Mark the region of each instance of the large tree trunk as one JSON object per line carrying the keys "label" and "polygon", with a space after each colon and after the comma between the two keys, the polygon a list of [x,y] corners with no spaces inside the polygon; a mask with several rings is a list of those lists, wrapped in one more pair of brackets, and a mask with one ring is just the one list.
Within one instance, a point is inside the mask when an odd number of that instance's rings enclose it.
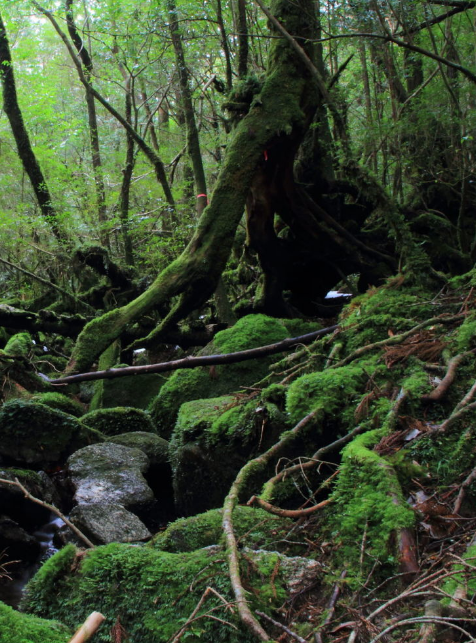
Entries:
{"label": "large tree trunk", "polygon": [[[179,301],[153,334],[155,336],[205,302],[215,289],[230,253],[236,229],[241,218],[246,200],[257,169],[262,163],[267,150],[282,146],[282,142],[289,138],[294,146],[301,140],[313,116],[319,98],[316,86],[300,59],[285,39],[274,39],[271,47],[268,72],[260,94],[253,100],[248,113],[239,124],[228,147],[227,154],[209,205],[203,212],[194,235],[184,252],[163,271],[148,290],[128,305],[110,312],[89,323],[78,338],[68,369],[69,373],[87,369],[109,344],[120,335],[126,325],[138,319],[152,308],[180,295]],[[277,18],[284,23],[289,31],[305,40],[314,34],[308,16],[314,14],[311,0],[300,0],[294,4],[278,0],[274,4],[273,11]],[[312,59],[312,45],[306,45],[308,52]]]}

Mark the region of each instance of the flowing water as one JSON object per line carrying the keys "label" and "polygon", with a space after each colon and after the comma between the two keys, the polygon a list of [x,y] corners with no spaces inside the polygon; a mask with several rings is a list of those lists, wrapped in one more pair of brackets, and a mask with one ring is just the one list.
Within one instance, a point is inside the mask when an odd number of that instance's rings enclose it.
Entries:
{"label": "flowing water", "polygon": [[41,546],[41,554],[35,563],[26,563],[20,562],[6,568],[12,580],[2,579],[0,582],[0,601],[16,608],[21,600],[24,587],[36,572],[42,563],[53,555],[58,550],[54,545],[55,535],[64,524],[64,522],[52,513],[49,521],[32,534]]}

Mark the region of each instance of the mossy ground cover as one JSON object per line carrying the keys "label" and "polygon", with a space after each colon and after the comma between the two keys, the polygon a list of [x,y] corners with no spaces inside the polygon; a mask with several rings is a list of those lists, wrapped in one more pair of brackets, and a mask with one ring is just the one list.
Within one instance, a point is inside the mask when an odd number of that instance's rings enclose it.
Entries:
{"label": "mossy ground cover", "polygon": [[70,639],[72,635],[71,631],[61,623],[48,620],[29,615],[19,613],[10,607],[0,602],[0,643],[67,643]]}
{"label": "mossy ground cover", "polygon": [[[223,550],[212,548],[178,554],[159,551],[149,547],[139,547],[117,544],[94,548],[77,560],[75,548],[70,545],[46,562],[29,585],[23,607],[28,612],[58,619],[74,628],[84,620],[91,611],[99,611],[106,616],[106,622],[95,636],[98,642],[110,643],[110,629],[119,619],[128,634],[130,643],[167,643],[189,617],[207,586],[212,586],[227,601],[232,600],[228,570]],[[239,622],[236,613],[231,613],[216,596],[209,596],[200,615],[213,608],[211,614],[231,623],[235,628],[205,616],[194,622],[187,632],[187,640],[195,642],[201,640],[229,643],[254,643],[254,639]],[[278,560],[278,554],[269,554],[265,560],[255,566],[253,576],[249,577],[250,596],[253,606],[269,612],[280,605],[286,597],[282,582],[277,574],[267,592],[271,574]]]}
{"label": "mossy ground cover", "polygon": [[89,427],[98,431],[107,436],[117,435],[128,432],[136,432],[140,431],[152,433],[155,433],[155,428],[152,422],[149,414],[142,410],[130,407],[120,406],[120,407],[105,409],[99,409],[88,413],[82,417],[82,423]]}

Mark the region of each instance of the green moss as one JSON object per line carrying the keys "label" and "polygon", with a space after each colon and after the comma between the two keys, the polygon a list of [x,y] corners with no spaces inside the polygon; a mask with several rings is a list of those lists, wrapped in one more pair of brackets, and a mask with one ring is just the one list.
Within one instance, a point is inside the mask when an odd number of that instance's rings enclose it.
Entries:
{"label": "green moss", "polygon": [[[211,372],[208,368],[178,370],[167,380],[151,407],[152,416],[162,437],[169,439],[180,405],[187,401],[215,397],[239,391],[241,386],[250,386],[267,374],[269,365],[276,360],[276,356],[215,367]],[[241,319],[231,328],[218,333],[210,344],[199,353],[204,355],[229,353],[257,347],[280,341],[288,337],[288,332],[281,321],[261,315],[250,315]]]}
{"label": "green moss", "polygon": [[460,325],[456,334],[455,341],[456,348],[458,352],[468,351],[474,349],[476,346],[476,313],[473,312],[469,314],[461,325]]}
{"label": "green moss", "polygon": [[[453,575],[446,580],[442,588],[444,592],[452,596],[461,585],[466,588],[468,596],[474,596],[476,593],[476,544],[472,544],[468,548],[463,556],[463,560],[466,562],[466,566],[457,562],[450,571],[461,570],[461,573]],[[449,604],[450,599],[448,598],[443,601]]]}
{"label": "green moss", "polygon": [[21,332],[14,335],[9,339],[4,349],[5,353],[10,356],[15,357],[27,357],[29,352],[33,348],[33,344],[32,339],[29,333],[25,332]]}
{"label": "green moss", "polygon": [[288,331],[290,337],[295,337],[307,334],[321,329],[322,325],[314,321],[311,322],[299,319],[283,319],[282,321]]}
{"label": "green moss", "polygon": [[343,327],[347,329],[344,336],[346,340],[346,347],[349,352],[367,344],[386,339],[390,330],[395,334],[409,330],[420,322],[435,315],[435,309],[431,302],[433,295],[419,289],[404,285],[398,288],[394,287],[384,287],[377,289],[371,289],[365,294],[355,298],[343,311],[341,322]]}
{"label": "green moss", "polygon": [[80,403],[63,394],[55,392],[48,392],[33,396],[32,401],[40,403],[55,409],[60,410],[76,417],[81,417],[84,413],[84,408]]}
{"label": "green moss", "polygon": [[[221,543],[224,537],[222,526],[222,509],[215,509],[198,515],[177,520],[169,525],[165,531],[159,534],[151,541],[150,546],[160,550],[175,553],[193,551],[197,549]],[[259,509],[237,506],[234,511],[233,516],[235,533],[241,545],[254,549],[276,549],[280,539],[284,539],[294,525],[291,520],[273,516]]]}
{"label": "green moss", "polygon": [[0,643],[65,643],[70,640],[72,633],[63,625],[57,622],[46,620],[33,616],[19,613],[12,608],[0,602]]}
{"label": "green moss", "polygon": [[56,462],[83,446],[104,439],[98,432],[82,425],[75,417],[61,411],[39,403],[22,400],[13,400],[4,404],[0,411],[0,452],[16,461],[31,463]]}
{"label": "green moss", "polygon": [[[377,429],[366,433],[354,439],[342,452],[342,461],[339,478],[332,496],[336,504],[331,522],[334,526],[335,532],[334,536],[340,545],[339,555],[349,566],[354,574],[366,573],[377,558],[382,563],[392,564],[396,563],[396,555],[394,534],[404,528],[412,527],[415,519],[414,514],[404,499],[395,471],[388,461],[370,449],[386,434],[385,429]],[[360,568],[361,544],[364,532],[366,533],[366,556],[362,569]]]}
{"label": "green moss", "polygon": [[[270,447],[287,427],[287,417],[273,404],[256,398],[248,402],[241,402],[229,396],[188,402],[181,406],[175,429],[170,442],[170,456],[173,472],[173,480],[176,505],[179,512],[188,515],[220,506],[235,476],[248,459]],[[253,480],[242,493],[247,493],[257,481]]]}
{"label": "green moss", "polygon": [[151,433],[155,433],[155,428],[149,414],[139,409],[126,407],[117,407],[115,408],[91,411],[82,417],[82,421],[85,425],[94,429],[108,436],[116,435],[128,432],[133,432],[142,431]]}
{"label": "green moss", "polygon": [[350,406],[351,413],[353,413],[354,407],[360,398],[359,394],[368,378],[367,372],[358,364],[353,363],[346,366],[308,374],[302,376],[292,383],[287,393],[287,408],[292,422],[296,423],[313,410],[320,409],[331,416],[339,410],[343,410]]}
{"label": "green moss", "polygon": [[[211,584],[226,600],[233,601],[226,561],[223,550],[213,548],[178,554],[155,550],[151,547],[139,547],[120,544],[112,544],[90,550],[75,565],[74,550],[70,546],[47,561],[28,585],[23,607],[33,614],[57,618],[74,628],[83,621],[91,611],[98,610],[106,616],[106,622],[95,636],[95,641],[109,643],[111,628],[119,618],[128,635],[130,643],[164,643],[170,640],[189,617],[207,586]],[[198,620],[188,629],[186,638],[191,641],[212,641],[227,643],[254,643],[255,639],[244,628],[235,612],[231,613],[214,594],[207,598],[201,614],[215,607],[214,615],[233,623],[237,630],[215,620],[204,618]],[[269,576],[261,576],[255,566],[254,574],[248,578],[248,586],[259,591],[249,594],[252,609],[260,608],[268,611],[279,606],[285,596],[281,575],[277,574],[274,582],[275,592],[267,587],[270,583]],[[270,554],[273,558],[266,566],[275,570],[277,554]],[[266,598],[266,602],[261,599],[261,591]]]}

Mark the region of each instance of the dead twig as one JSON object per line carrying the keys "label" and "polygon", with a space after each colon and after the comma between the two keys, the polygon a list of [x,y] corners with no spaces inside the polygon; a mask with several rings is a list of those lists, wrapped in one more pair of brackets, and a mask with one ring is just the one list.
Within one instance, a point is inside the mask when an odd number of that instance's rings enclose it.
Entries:
{"label": "dead twig", "polygon": [[306,639],[303,638],[293,631],[286,626],[275,620],[262,612],[257,610],[256,614],[263,618],[285,632],[290,636],[301,643],[307,643]]}
{"label": "dead twig", "polygon": [[461,507],[465,494],[466,489],[476,480],[476,468],[474,468],[467,478],[463,482],[460,488],[458,495],[454,504],[453,511],[454,514],[459,514]]}
{"label": "dead twig", "polygon": [[69,643],[83,643],[89,639],[98,629],[105,619],[104,615],[98,612],[94,612],[90,614],[90,615],[77,631]]}
{"label": "dead twig", "polygon": [[326,627],[332,620],[335,612],[335,606],[340,593],[341,583],[344,579],[347,574],[347,570],[343,570],[340,576],[340,580],[335,583],[331,597],[327,606],[327,614],[325,619],[318,631],[314,632],[315,643],[323,643],[322,638],[322,632]]}
{"label": "dead twig", "polygon": [[476,349],[462,353],[452,358],[449,362],[446,374],[436,388],[427,395],[422,396],[421,400],[429,402],[439,401],[447,392],[456,377],[457,370],[459,366],[469,355],[473,355],[475,353]]}
{"label": "dead twig", "polygon": [[24,494],[26,498],[39,505],[47,509],[61,519],[75,534],[79,539],[85,543],[88,548],[93,548],[96,546],[59,510],[53,505],[39,499],[34,496],[21,484],[17,478],[13,481],[6,479],[0,479],[0,483],[18,487]]}

